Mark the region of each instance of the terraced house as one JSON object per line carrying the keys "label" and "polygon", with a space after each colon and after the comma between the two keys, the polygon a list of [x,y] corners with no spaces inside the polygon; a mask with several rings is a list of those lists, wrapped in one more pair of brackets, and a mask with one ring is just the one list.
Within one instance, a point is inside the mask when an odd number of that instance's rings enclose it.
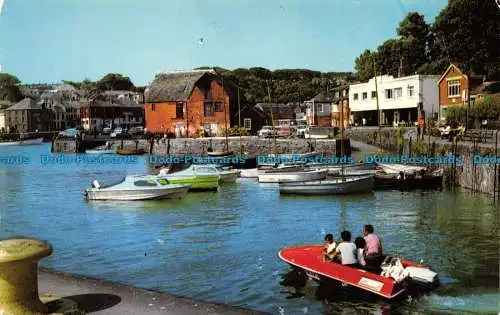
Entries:
{"label": "terraced house", "polygon": [[232,125],[237,125],[236,118],[230,113],[237,113],[238,109],[236,84],[224,79],[213,70],[193,70],[191,71],[184,71],[166,72],[157,74],[152,82],[145,90],[145,119],[148,132],[164,134],[173,133],[178,137],[188,137],[199,135],[203,130],[205,134],[222,135]]}

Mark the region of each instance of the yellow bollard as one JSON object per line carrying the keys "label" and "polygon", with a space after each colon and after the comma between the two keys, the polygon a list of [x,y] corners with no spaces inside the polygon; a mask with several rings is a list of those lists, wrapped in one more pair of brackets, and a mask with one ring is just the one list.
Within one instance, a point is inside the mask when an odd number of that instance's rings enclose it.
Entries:
{"label": "yellow bollard", "polygon": [[48,306],[42,303],[39,297],[38,290],[38,264],[39,260],[52,254],[53,248],[49,243],[37,240],[25,238],[13,238],[0,241],[0,314],[14,314],[18,315],[37,314],[44,314],[48,313]]}

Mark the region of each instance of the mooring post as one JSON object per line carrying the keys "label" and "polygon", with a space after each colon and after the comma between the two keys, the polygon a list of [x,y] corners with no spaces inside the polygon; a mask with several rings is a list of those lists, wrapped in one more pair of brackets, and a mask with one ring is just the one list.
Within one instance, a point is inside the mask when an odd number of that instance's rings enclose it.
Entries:
{"label": "mooring post", "polygon": [[41,302],[38,293],[38,264],[39,260],[52,254],[53,248],[49,243],[37,240],[25,238],[13,238],[0,241],[0,313],[25,315],[25,314],[48,313],[48,307]]}

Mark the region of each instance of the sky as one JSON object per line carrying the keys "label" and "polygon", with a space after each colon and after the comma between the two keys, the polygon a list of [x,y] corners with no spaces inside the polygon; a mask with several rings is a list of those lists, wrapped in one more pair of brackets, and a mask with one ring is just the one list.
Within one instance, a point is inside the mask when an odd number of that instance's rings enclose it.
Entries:
{"label": "sky", "polygon": [[218,66],[229,69],[258,66],[270,69],[305,68],[324,72],[337,71],[354,71],[354,59],[366,49],[374,49],[384,41],[395,37],[398,24],[408,12],[419,11],[432,23],[436,15],[446,6],[447,0],[0,0],[0,70],[16,75],[23,83],[55,83],[64,80],[80,81],[84,79],[97,80],[107,73],[120,73],[129,77],[136,86],[147,85],[160,70],[185,70],[203,66]]}

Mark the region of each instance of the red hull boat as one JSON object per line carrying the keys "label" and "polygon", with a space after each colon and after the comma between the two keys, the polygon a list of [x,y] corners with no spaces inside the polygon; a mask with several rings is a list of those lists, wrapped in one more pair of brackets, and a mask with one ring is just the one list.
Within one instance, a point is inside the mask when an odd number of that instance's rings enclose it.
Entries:
{"label": "red hull boat", "polygon": [[400,264],[400,270],[393,269],[398,272],[391,274],[390,266],[383,268],[384,270],[380,275],[372,272],[324,260],[322,254],[324,245],[306,245],[304,246],[290,247],[281,250],[278,254],[279,258],[296,268],[303,270],[310,278],[320,282],[336,282],[345,285],[349,285],[357,288],[391,300],[406,293],[411,285],[423,285],[428,288],[437,286],[439,282],[437,274],[430,270],[426,266],[405,260],[390,257],[384,260],[393,262],[397,259]]}

